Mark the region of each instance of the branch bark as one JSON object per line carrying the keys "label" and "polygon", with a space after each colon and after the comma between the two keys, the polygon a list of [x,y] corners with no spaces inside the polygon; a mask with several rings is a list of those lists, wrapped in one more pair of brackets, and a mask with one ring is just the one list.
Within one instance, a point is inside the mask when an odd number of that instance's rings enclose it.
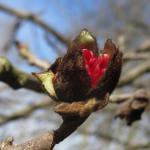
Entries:
{"label": "branch bark", "polygon": [[37,137],[26,142],[22,144],[17,145],[13,145],[13,138],[9,138],[3,141],[0,145],[0,150],[50,150],[52,148],[53,138],[53,133],[49,132],[48,132],[46,133],[45,133]]}
{"label": "branch bark", "polygon": [[16,89],[24,87],[25,88],[33,90],[37,92],[44,92],[43,88],[42,88],[40,83],[32,76],[22,71],[21,71],[15,67],[4,57],[0,57],[0,81],[2,81],[8,84],[13,88]]}
{"label": "branch bark", "polygon": [[[56,107],[55,111],[61,115],[63,120],[63,121],[59,128],[56,130],[52,132],[48,132],[36,138],[34,138],[22,144],[14,145],[13,144],[13,140],[12,138],[4,140],[5,141],[1,142],[0,147],[1,150],[52,150],[55,145],[62,141],[76,130],[88,117],[92,112],[101,109],[107,105],[105,104],[108,104],[109,97],[108,93],[107,96],[102,100],[98,101],[91,99],[87,101],[83,102],[63,103],[58,104]],[[84,111],[85,109],[87,113],[81,116],[81,112]],[[78,109],[74,109],[77,105]],[[75,110],[75,112],[71,111],[74,110]],[[89,111],[86,110],[88,109]]]}
{"label": "branch bark", "polygon": [[[0,143],[0,146],[1,150],[34,150],[52,150],[55,145],[62,141],[76,130],[88,117],[91,113],[98,110],[103,108],[108,104],[109,100],[109,94],[107,94],[105,98],[102,100],[96,101],[95,99],[91,99],[87,101],[83,102],[63,103],[58,103],[58,104],[55,108],[55,112],[62,116],[63,121],[59,128],[56,130],[52,132],[48,132],[30,140],[22,144],[14,145],[13,144],[13,139],[11,138],[7,139]],[[143,92],[147,92],[148,94],[148,91],[144,90],[141,92],[141,89],[138,93],[138,91],[132,94],[124,95],[119,97],[113,96],[111,102],[115,103],[122,102],[123,102],[128,99],[131,99],[136,93],[136,98],[141,98],[141,93],[142,95],[142,96],[146,96],[142,94]],[[81,112],[87,112],[82,114]],[[146,97],[149,99],[150,99],[150,97]],[[149,96],[150,96],[150,95],[146,95]]]}

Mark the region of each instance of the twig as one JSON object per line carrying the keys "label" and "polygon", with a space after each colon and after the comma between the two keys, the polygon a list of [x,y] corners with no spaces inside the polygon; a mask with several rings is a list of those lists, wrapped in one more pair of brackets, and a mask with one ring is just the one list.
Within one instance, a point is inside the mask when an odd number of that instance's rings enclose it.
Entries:
{"label": "twig", "polygon": [[150,60],[146,60],[148,61],[145,61],[138,66],[134,68],[126,74],[121,78],[118,85],[119,87],[129,84],[135,80],[137,78],[143,74],[150,71]]}
{"label": "twig", "polygon": [[29,63],[30,64],[38,67],[44,70],[48,69],[50,66],[50,64],[46,61],[40,59],[35,55],[29,51],[28,46],[23,43],[21,43],[17,41],[15,43],[17,47],[19,50],[20,55],[24,58],[27,59],[27,60]]}
{"label": "twig", "polygon": [[0,81],[2,81],[8,84],[13,88],[16,89],[24,87],[25,88],[33,90],[37,92],[44,92],[43,88],[42,88],[40,83],[32,76],[28,74],[23,72],[24,71],[21,71],[15,67],[4,57],[0,57]]}
{"label": "twig", "polygon": [[[54,146],[63,140],[75,131],[88,117],[92,112],[103,108],[107,104],[108,100],[109,100],[107,96],[104,99],[99,102],[92,99],[89,100],[84,102],[74,102],[72,106],[72,103],[63,103],[63,107],[62,104],[58,104],[58,105],[55,110],[62,116],[63,121],[59,128],[56,131],[52,132],[47,132],[47,133],[22,144],[17,145],[13,145],[13,140],[7,140],[7,139],[2,142],[0,146],[1,150],[25,150],[23,149],[30,150],[49,150],[53,149]],[[74,113],[71,108],[76,108],[74,107],[79,106],[78,108],[78,112]],[[84,112],[84,108],[88,113],[81,116],[80,115],[83,110]],[[87,111],[87,109],[88,107],[90,112]],[[64,114],[65,111],[65,116]]]}
{"label": "twig", "polygon": [[[137,98],[141,98],[141,97],[142,93],[144,93],[148,93],[143,96],[146,96],[142,98],[150,99],[150,94],[148,94],[150,91],[150,89],[141,89],[136,91],[135,92],[123,94],[115,94],[111,95],[110,100],[109,102],[112,103],[121,103],[130,99],[134,97],[135,95],[136,97]],[[141,90],[142,92],[141,94]]]}
{"label": "twig", "polygon": [[150,39],[146,40],[137,48],[132,51],[139,52],[144,52],[148,51],[146,52],[150,51]]}
{"label": "twig", "polygon": [[150,33],[150,28],[148,24],[145,23],[147,22],[144,22],[138,19],[139,20],[135,19],[131,20],[129,18],[129,23],[134,27],[138,28],[144,31],[144,33],[149,35]]}
{"label": "twig", "polygon": [[143,60],[150,59],[150,53],[148,52],[136,53],[138,52],[129,52],[125,53],[123,58],[125,62],[126,61],[131,60],[129,61],[138,60]]}
{"label": "twig", "polygon": [[50,26],[48,25],[38,17],[32,14],[22,12],[9,7],[1,4],[0,6],[0,10],[5,12],[9,14],[17,17],[24,20],[28,20],[36,24],[41,27],[41,28],[47,32],[51,33],[52,35],[56,37],[56,39],[60,41],[63,44],[67,46],[69,42],[70,41],[65,38],[59,33]]}

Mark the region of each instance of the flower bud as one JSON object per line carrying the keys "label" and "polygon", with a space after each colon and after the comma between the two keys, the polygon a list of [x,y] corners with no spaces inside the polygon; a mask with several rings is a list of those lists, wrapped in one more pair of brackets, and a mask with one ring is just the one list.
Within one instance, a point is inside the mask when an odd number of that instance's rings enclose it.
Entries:
{"label": "flower bud", "polygon": [[[70,45],[68,49],[66,54],[62,58],[58,58],[55,62],[50,68],[48,72],[50,72],[54,75],[50,78],[48,75],[49,80],[52,80],[52,84],[53,90],[48,90],[54,93],[57,100],[67,102],[80,101],[84,101],[90,98],[95,97],[101,100],[107,93],[111,93],[115,87],[117,83],[120,76],[121,69],[122,63],[122,54],[112,41],[112,40],[108,39],[104,45],[104,49],[99,54],[97,43],[95,37],[85,29],[81,31],[81,32]],[[43,85],[47,90],[48,83]],[[37,77],[41,80],[41,78]],[[55,96],[51,94],[49,95]]]}

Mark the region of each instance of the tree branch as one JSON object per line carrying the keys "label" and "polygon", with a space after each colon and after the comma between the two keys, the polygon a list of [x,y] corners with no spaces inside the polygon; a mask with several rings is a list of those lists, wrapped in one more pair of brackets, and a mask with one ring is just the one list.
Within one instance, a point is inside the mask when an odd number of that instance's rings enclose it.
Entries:
{"label": "tree branch", "polygon": [[49,63],[46,61],[40,59],[35,55],[29,51],[28,46],[24,44],[17,41],[15,43],[19,51],[19,54],[29,62],[29,64],[33,65],[40,68],[44,70],[48,69],[50,67],[50,63]]}
{"label": "tree branch", "polygon": [[138,66],[133,68],[133,69],[126,74],[122,77],[121,78],[119,82],[118,86],[121,87],[128,84],[132,84],[130,83],[132,82],[141,75],[147,72],[150,72],[150,60],[146,60],[148,61],[145,61]]}
{"label": "tree branch", "polygon": [[[46,133],[30,140],[22,144],[14,145],[13,146],[13,142],[12,138],[4,140],[4,141],[0,143],[0,146],[1,150],[24,150],[22,149],[31,150],[52,150],[56,143],[57,144],[62,141],[76,130],[88,117],[93,111],[96,111],[105,107],[108,103],[109,98],[108,96],[110,95],[106,95],[106,96],[103,100],[97,101],[95,99],[91,99],[87,101],[83,102],[63,103],[58,104],[55,108],[56,113],[60,114],[62,117],[63,121],[59,128],[55,131]],[[144,98],[139,94],[143,94],[141,95],[144,96],[146,95],[143,95],[144,89],[142,92],[140,89],[139,93],[137,92],[136,92],[133,94],[125,95],[121,97],[120,95],[121,100],[119,100],[119,98],[115,96],[113,97],[112,95],[112,99],[111,102],[116,102],[114,103],[122,102],[128,99],[130,99],[134,96],[136,95],[136,96],[137,100],[139,95],[139,99]],[[87,112],[83,115],[81,115],[81,111],[82,113],[83,111]]]}
{"label": "tree branch", "polygon": [[129,52],[125,53],[123,58],[125,62],[126,61],[131,60],[129,61],[138,60],[143,60],[150,59],[150,53],[148,52],[144,52],[140,53],[136,52]]}
{"label": "tree branch", "polygon": [[[108,93],[105,98],[102,100],[98,101],[91,99],[87,100],[89,101],[81,102],[65,103],[61,103],[56,106],[55,111],[61,115],[63,120],[63,121],[59,128],[53,132],[48,132],[36,138],[33,138],[33,139],[22,144],[17,145],[13,145],[13,140],[7,140],[7,139],[2,142],[1,142],[0,146],[1,150],[25,150],[23,149],[30,150],[52,150],[56,143],[57,144],[62,141],[76,130],[88,117],[92,112],[103,108],[104,107],[105,107],[109,100]],[[81,112],[84,111],[85,109],[87,113],[81,116]],[[77,109],[73,109],[77,107],[79,108]],[[75,113],[71,110],[75,110]],[[89,109],[89,111],[86,110]]]}
{"label": "tree branch", "polygon": [[17,145],[13,145],[13,138],[9,138],[3,141],[0,145],[0,149],[3,150],[48,150],[52,149],[53,137],[53,133],[49,132],[46,133],[41,135],[22,144]]}
{"label": "tree branch", "polygon": [[21,71],[13,66],[6,58],[2,57],[0,57],[0,81],[2,81],[8,84],[13,88],[16,89],[24,87],[25,88],[33,90],[37,92],[44,92],[43,88],[42,88],[40,83],[32,76],[28,74],[23,72],[24,71]]}
{"label": "tree branch", "polygon": [[46,24],[46,23],[36,16],[32,14],[26,13],[16,10],[12,8],[10,8],[7,6],[0,4],[0,10],[5,12],[9,14],[17,17],[24,20],[28,20],[36,24],[41,27],[41,28],[47,32],[51,33],[52,35],[56,37],[56,39],[60,41],[63,44],[67,46],[69,44],[69,40],[63,37],[63,35],[62,35],[55,30],[50,26]]}
{"label": "tree branch", "polygon": [[[142,89],[135,91],[136,92],[121,94],[115,94],[111,95],[110,100],[110,101],[108,102],[113,103],[119,104],[126,101],[134,97],[135,95],[137,99],[138,98],[141,98],[141,95],[144,96],[145,100],[146,99],[150,99],[150,94],[148,94],[149,93],[150,89]],[[141,94],[143,93],[147,93],[147,94],[144,94],[146,95],[143,94],[143,95]],[[141,93],[141,90],[143,92]]]}

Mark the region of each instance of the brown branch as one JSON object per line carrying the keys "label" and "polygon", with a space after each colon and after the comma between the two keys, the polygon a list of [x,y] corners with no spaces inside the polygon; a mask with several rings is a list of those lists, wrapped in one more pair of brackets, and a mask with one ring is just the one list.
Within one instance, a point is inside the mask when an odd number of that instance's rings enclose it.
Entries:
{"label": "brown branch", "polygon": [[22,12],[9,7],[4,5],[0,4],[0,10],[5,12],[11,15],[16,16],[16,17],[21,19],[30,21],[36,24],[41,27],[41,28],[47,32],[51,33],[52,35],[56,37],[56,39],[60,41],[63,44],[67,46],[69,44],[69,40],[65,38],[64,37],[64,36],[59,33],[50,26],[48,25],[38,17],[32,14]]}
{"label": "brown branch", "polygon": [[48,69],[50,66],[50,64],[46,61],[39,59],[37,56],[30,52],[28,46],[26,44],[18,42],[17,40],[15,43],[18,49],[21,56],[26,59],[29,63],[30,64],[38,67],[44,70]]}
{"label": "brown branch", "polygon": [[[48,132],[36,138],[33,138],[33,139],[22,144],[17,145],[13,145],[13,141],[12,139],[7,140],[7,139],[2,142],[1,142],[0,146],[1,150],[24,150],[22,149],[31,150],[52,150],[56,143],[57,144],[62,141],[76,130],[88,117],[92,112],[103,108],[104,107],[105,107],[108,102],[109,98],[107,93],[105,99],[98,101],[94,99],[91,99],[87,101],[83,102],[65,103],[58,104],[55,109],[56,112],[60,112],[59,113],[62,117],[63,121],[59,128],[56,131],[52,132]],[[78,106],[78,108],[77,110],[75,109],[75,114],[72,110],[73,108],[77,108],[75,107]],[[84,114],[80,115],[84,110],[86,110]]]}
{"label": "brown branch", "polygon": [[149,60],[142,62],[139,66],[135,67],[130,71],[122,77],[121,78],[118,85],[120,87],[128,84],[132,84],[130,83],[132,82],[137,78],[143,74],[147,72],[150,72],[150,60]]}
{"label": "brown branch", "polygon": [[[83,102],[63,103],[58,104],[55,108],[55,111],[62,116],[63,121],[59,128],[55,131],[51,132],[48,132],[36,138],[34,138],[22,144],[14,145],[13,146],[13,141],[11,137],[11,139],[7,139],[2,142],[1,142],[0,146],[1,150],[24,150],[22,149],[31,150],[49,150],[54,148],[55,144],[57,144],[62,141],[76,130],[88,117],[92,112],[101,109],[107,105],[109,101],[109,95],[105,95],[107,96],[102,100],[96,101],[98,100],[93,99]],[[135,94],[131,94],[133,95],[126,95],[122,96],[122,98],[123,100],[127,98],[129,99],[134,96],[135,98]],[[139,93],[140,93],[139,95],[137,91],[136,93],[136,97],[138,100],[138,96],[137,98],[138,94],[140,99],[141,97],[141,93],[144,97],[143,91],[140,90]],[[113,97],[111,101],[111,102],[115,102],[115,103],[119,101],[119,102],[121,101],[117,99],[119,98]],[[81,112],[86,112],[83,116]]]}
{"label": "brown branch", "polygon": [[22,71],[21,71],[15,67],[4,57],[0,57],[0,81],[2,81],[8,84],[13,88],[16,89],[24,87],[25,88],[33,90],[37,92],[44,92],[43,87],[42,89],[41,85],[33,76],[26,73]]}
{"label": "brown branch", "polygon": [[0,146],[0,150],[48,150],[52,149],[53,137],[53,133],[49,132],[46,133],[37,137],[26,142],[22,144],[17,145],[13,145],[13,139],[11,138],[9,138],[3,141]]}

